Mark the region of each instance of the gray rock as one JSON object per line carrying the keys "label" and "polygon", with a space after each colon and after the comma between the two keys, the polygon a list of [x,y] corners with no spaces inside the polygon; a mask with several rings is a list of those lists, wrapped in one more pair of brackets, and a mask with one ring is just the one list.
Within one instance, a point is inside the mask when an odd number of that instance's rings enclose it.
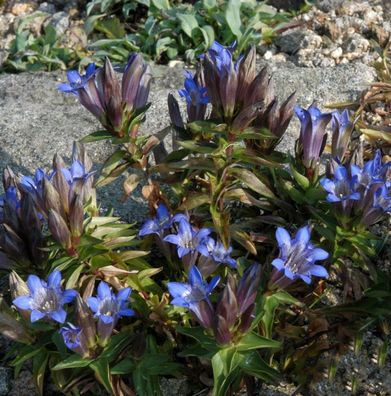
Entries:
{"label": "gray rock", "polygon": [[4,367],[0,367],[0,396],[4,396],[7,395],[11,388],[12,370],[12,369]]}
{"label": "gray rock", "polygon": [[160,386],[163,396],[185,396],[190,394],[190,391],[188,382],[186,378],[177,379],[175,378],[162,378],[160,381]]}
{"label": "gray rock", "polygon": [[53,4],[46,2],[44,2],[39,5],[38,11],[41,11],[50,14],[55,14],[56,12],[56,8]]}
{"label": "gray rock", "polygon": [[310,49],[312,50],[318,48],[322,45],[322,38],[318,35],[311,31],[307,30],[303,30],[299,29],[299,30],[288,31],[288,32],[278,37],[275,42],[280,51],[284,52],[288,54],[294,54],[300,49]]}
{"label": "gray rock", "polygon": [[46,23],[47,24],[49,24],[55,28],[57,35],[58,36],[62,36],[66,31],[69,27],[70,23],[69,17],[70,18],[68,13],[64,11],[62,11],[54,14],[53,14],[51,18],[50,17]]}
{"label": "gray rock", "polygon": [[[40,73],[12,75],[0,75],[0,175],[7,164],[15,170],[29,175],[38,167],[49,167],[54,153],[58,153],[69,158],[73,141],[99,129],[99,123],[85,110],[80,106],[74,96],[59,93],[56,88],[57,83],[65,80],[65,74],[60,72],[50,73]],[[298,105],[309,106],[315,99],[320,106],[330,102],[346,101],[358,96],[368,83],[374,80],[374,71],[371,67],[358,63],[330,68],[299,68],[289,62],[276,64],[261,61],[258,67],[266,64],[270,66],[278,96],[283,99],[296,90]],[[181,87],[183,80],[183,69],[153,66],[154,79],[150,98],[152,105],[141,131],[151,134],[161,130],[169,124],[166,100],[167,94]],[[119,207],[118,214],[128,221],[141,221],[147,212],[147,206],[138,189],[124,205],[118,202],[122,195],[120,181],[101,189],[99,193],[104,207],[111,205]],[[92,159],[99,168],[112,149],[109,142],[99,142],[86,145]],[[281,145],[283,150],[292,150],[298,131],[298,123],[294,121]]]}

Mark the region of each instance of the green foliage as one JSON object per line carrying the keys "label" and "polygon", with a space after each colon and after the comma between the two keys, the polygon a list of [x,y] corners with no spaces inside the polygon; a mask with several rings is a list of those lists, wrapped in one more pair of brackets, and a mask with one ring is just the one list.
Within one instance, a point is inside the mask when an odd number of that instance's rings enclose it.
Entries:
{"label": "green foliage", "polygon": [[[162,62],[172,59],[182,58],[189,62],[195,61],[200,54],[210,47],[215,39],[226,46],[236,40],[238,44],[238,53],[244,50],[253,44],[259,44],[263,38],[262,33],[269,41],[289,18],[283,14],[277,14],[264,4],[252,0],[242,1],[231,0],[227,2],[217,1],[196,1],[193,5],[185,3],[177,4],[166,1],[135,2],[101,1],[96,0],[87,4],[87,9],[90,14],[99,13],[90,16],[86,23],[87,31],[91,33],[93,29],[104,34],[107,37],[94,42],[89,46],[96,51],[95,57],[108,56],[113,60],[125,62],[128,50],[134,50],[144,53],[147,57]],[[144,23],[135,24],[131,32],[124,37],[122,30],[130,16],[128,11],[132,9],[137,14],[137,3],[141,3],[148,7],[148,12]],[[121,3],[123,15],[116,13],[124,19],[124,24],[118,16],[108,15],[113,14],[121,8]]]}
{"label": "green foliage", "polygon": [[[34,71],[43,70],[51,71],[57,69],[65,70],[75,64],[84,54],[80,53],[74,49],[64,47],[61,43],[61,37],[58,37],[55,29],[49,25],[44,28],[44,34],[36,36],[27,29],[25,29],[26,24],[30,21],[32,17],[23,19],[16,30],[16,38],[11,42],[10,54],[2,66],[3,70],[9,72]],[[37,17],[35,14],[33,17]]]}

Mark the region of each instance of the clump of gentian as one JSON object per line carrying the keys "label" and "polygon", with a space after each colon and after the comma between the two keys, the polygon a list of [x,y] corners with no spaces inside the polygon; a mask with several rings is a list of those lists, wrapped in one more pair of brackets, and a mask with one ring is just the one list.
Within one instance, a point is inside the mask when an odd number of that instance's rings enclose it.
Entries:
{"label": "clump of gentian", "polygon": [[332,138],[331,151],[332,157],[340,163],[344,162],[345,154],[348,148],[352,132],[354,128],[354,122],[351,121],[349,111],[345,109],[342,113],[336,111],[332,113]]}
{"label": "clump of gentian", "polygon": [[271,261],[274,268],[270,282],[271,287],[278,287],[285,288],[295,281],[299,279],[310,285],[312,276],[327,278],[328,274],[327,270],[322,266],[314,263],[318,261],[328,259],[329,253],[322,249],[316,247],[310,242],[311,230],[309,226],[304,226],[298,230],[292,239],[287,230],[278,226],[276,233],[276,239],[280,250],[279,257]]}
{"label": "clump of gentian", "polygon": [[[127,65],[125,67],[121,83],[119,82],[109,59],[107,57],[103,67],[86,76],[82,76],[75,82],[72,74],[69,86],[60,85],[59,89],[64,92],[71,92],[77,96],[80,103],[96,117],[101,123],[105,129],[115,137],[124,138],[136,138],[141,120],[140,114],[145,111],[149,94],[151,80],[152,76],[150,67],[144,61],[141,54],[133,54],[129,56]],[[140,120],[136,120],[138,116]]]}
{"label": "clump of gentian", "polygon": [[108,284],[102,281],[101,281],[98,287],[96,297],[90,297],[86,300],[89,307],[94,312],[94,317],[98,319],[97,332],[99,339],[100,346],[105,346],[109,340],[112,333],[118,321],[122,317],[127,317],[132,316],[136,313],[132,309],[128,308],[128,299],[131,292],[131,288],[124,288],[118,291],[116,295],[112,292]]}
{"label": "clump of gentian", "polygon": [[192,266],[189,271],[188,276],[188,283],[173,282],[169,282],[167,286],[170,293],[173,298],[171,304],[189,309],[195,316],[204,328],[212,328],[213,324],[213,308],[209,298],[209,296],[220,281],[220,276],[215,276],[209,283],[204,280],[200,271],[196,266]]}
{"label": "clump of gentian", "polygon": [[54,271],[49,275],[47,283],[34,275],[30,275],[27,280],[27,283],[29,294],[16,297],[13,301],[13,303],[19,310],[30,311],[30,319],[32,323],[42,319],[52,320],[59,323],[64,323],[67,315],[63,305],[70,303],[75,299],[77,292],[71,289],[63,290],[61,286],[61,273],[58,271]]}
{"label": "clump of gentian", "polygon": [[312,105],[307,109],[299,107],[295,107],[295,112],[299,119],[301,124],[300,135],[296,143],[296,158],[302,163],[305,168],[306,176],[311,180],[317,177],[319,160],[325,146],[327,137],[326,128],[332,117],[332,113],[322,113],[316,106]]}
{"label": "clump of gentian", "polygon": [[390,192],[391,184],[388,174],[388,172],[391,167],[391,161],[383,165],[381,153],[378,149],[373,159],[366,162],[363,167],[357,165],[353,165],[346,167],[341,165],[335,170],[333,178],[323,178],[320,182],[322,186],[328,193],[326,200],[332,204],[337,214],[337,219],[342,226],[349,229],[356,226],[366,228],[383,219],[387,213],[391,213],[391,196]]}
{"label": "clump of gentian", "polygon": [[30,196],[23,193],[19,188],[17,178],[10,168],[5,168],[3,176],[3,182],[5,193],[0,199],[0,268],[9,270],[17,267],[19,271],[30,272],[32,267],[39,271],[48,254],[42,249],[45,245],[43,230],[43,223],[40,215],[34,202]]}

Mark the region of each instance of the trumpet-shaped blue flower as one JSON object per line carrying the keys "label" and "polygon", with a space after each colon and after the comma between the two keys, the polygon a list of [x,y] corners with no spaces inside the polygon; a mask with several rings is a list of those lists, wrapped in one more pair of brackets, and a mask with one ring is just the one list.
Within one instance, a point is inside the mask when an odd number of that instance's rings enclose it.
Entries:
{"label": "trumpet-shaped blue flower", "polygon": [[34,177],[24,176],[21,177],[20,184],[21,188],[25,190],[27,192],[33,193],[40,192],[42,188],[42,181],[45,177],[49,179],[49,177],[45,172],[43,169],[39,168],[35,171]]}
{"label": "trumpet-shaped blue flower", "polygon": [[204,104],[205,105],[209,103],[209,99],[207,95],[207,91],[206,87],[200,86],[196,80],[195,76],[189,71],[185,71],[185,77],[184,88],[179,90],[178,92],[180,96],[186,99],[187,104],[195,106]]}
{"label": "trumpet-shaped blue flower", "polygon": [[231,257],[232,249],[231,245],[227,250],[221,241],[216,241],[212,238],[206,238],[203,244],[200,245],[198,251],[203,255],[207,257],[211,257],[215,263],[220,264],[227,264],[232,268],[236,268],[236,260]]}
{"label": "trumpet-shaped blue flower", "polygon": [[59,332],[62,336],[65,344],[69,349],[73,350],[81,347],[81,337],[82,329],[79,327],[77,327],[70,323],[67,323],[67,326],[62,327]]}
{"label": "trumpet-shaped blue flower", "polygon": [[156,213],[156,217],[148,220],[144,223],[139,232],[139,236],[144,236],[152,234],[155,234],[161,237],[163,236],[165,230],[170,229],[172,222],[172,217],[166,206],[163,204],[159,204]]}
{"label": "trumpet-shaped blue flower", "polygon": [[355,190],[357,183],[357,175],[352,178],[349,177],[347,169],[341,165],[336,168],[334,175],[334,179],[323,178],[320,182],[322,186],[328,193],[327,198],[326,198],[328,202],[340,202],[348,200],[360,200],[361,194]]}
{"label": "trumpet-shaped blue flower", "polygon": [[203,317],[200,313],[200,302],[205,300],[208,301],[208,297],[220,281],[220,277],[216,276],[208,283],[204,281],[200,272],[196,266],[192,266],[189,272],[188,277],[189,283],[169,282],[167,285],[169,292],[173,298],[171,304],[178,306],[187,308],[193,312],[199,317]]}
{"label": "trumpet-shaped blue flower", "polygon": [[179,258],[181,258],[186,255],[193,252],[202,250],[202,247],[205,240],[211,232],[211,230],[207,228],[202,228],[197,231],[192,227],[187,219],[182,215],[181,216],[179,222],[178,230],[178,234],[173,234],[167,235],[164,239],[164,241],[177,245],[177,251]]}
{"label": "trumpet-shaped blue flower", "polygon": [[67,72],[68,83],[62,83],[58,85],[58,90],[65,93],[70,93],[78,95],[78,90],[84,87],[90,78],[93,77],[96,72],[96,68],[95,63],[92,63],[87,66],[86,71],[84,75],[80,74],[77,70],[71,70]]}
{"label": "trumpet-shaped blue flower", "polygon": [[300,136],[299,139],[302,149],[302,157],[303,163],[306,168],[313,168],[318,161],[323,151],[326,140],[326,128],[333,115],[329,113],[322,113],[318,108],[313,105],[311,105],[307,110],[299,107],[295,107],[295,112],[299,119],[301,124]]}
{"label": "trumpet-shaped blue flower", "polygon": [[128,298],[131,292],[131,288],[126,288],[122,289],[115,295],[111,290],[107,283],[101,281],[97,290],[97,297],[89,297],[87,301],[88,305],[93,312],[95,317],[105,324],[115,324],[120,317],[127,316],[134,316],[134,311],[126,306],[129,304]]}
{"label": "trumpet-shaped blue flower", "polygon": [[297,279],[301,279],[308,284],[311,282],[311,276],[323,277],[324,278],[328,276],[328,272],[323,266],[315,264],[316,261],[328,259],[329,253],[322,249],[314,247],[310,241],[310,236],[311,232],[309,226],[304,226],[298,230],[294,238],[292,239],[286,229],[279,227],[276,232],[276,237],[280,250],[279,257],[272,261],[272,265],[279,271],[283,272],[284,276],[292,281]]}
{"label": "trumpet-shaped blue flower", "polygon": [[64,323],[66,318],[66,312],[63,307],[65,305],[73,301],[77,294],[76,290],[67,290],[63,291],[61,287],[61,273],[58,271],[54,271],[49,275],[47,283],[39,278],[35,275],[30,275],[27,280],[27,284],[29,291],[29,295],[18,296],[13,302],[16,307],[23,310],[31,310],[31,315],[30,319],[32,323],[41,319],[46,318],[51,319],[60,323]]}

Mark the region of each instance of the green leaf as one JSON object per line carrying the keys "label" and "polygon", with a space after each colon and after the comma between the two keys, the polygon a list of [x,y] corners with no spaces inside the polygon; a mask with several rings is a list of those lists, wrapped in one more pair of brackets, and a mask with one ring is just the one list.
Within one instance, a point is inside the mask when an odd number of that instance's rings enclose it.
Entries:
{"label": "green leaf", "polygon": [[33,361],[33,375],[35,383],[40,395],[42,395],[43,394],[43,390],[45,374],[46,369],[49,357],[49,355],[46,349],[43,349],[40,353],[34,356]]}
{"label": "green leaf", "polygon": [[56,365],[51,369],[55,371],[60,370],[74,368],[78,368],[85,367],[89,366],[92,361],[92,360],[82,358],[82,357],[76,354],[74,354],[69,357]]}
{"label": "green leaf", "polygon": [[250,170],[243,168],[237,169],[239,168],[230,169],[229,173],[234,176],[245,184],[249,188],[253,190],[261,195],[272,199],[276,198],[274,194],[271,189],[252,172]]}
{"label": "green leaf", "polygon": [[125,358],[116,365],[111,369],[111,373],[114,375],[122,375],[129,374],[133,372],[136,366],[136,364],[134,360],[129,358]]}
{"label": "green leaf", "polygon": [[66,283],[66,289],[70,289],[77,286],[78,280],[80,276],[80,275],[84,268],[84,264],[81,264],[74,269],[71,275],[68,279]]}
{"label": "green leaf", "polygon": [[103,358],[99,358],[99,359],[94,361],[90,364],[90,368],[94,371],[98,379],[105,388],[110,394],[114,394],[112,387],[111,380],[109,365],[107,359]]}
{"label": "green leaf", "polygon": [[104,130],[101,130],[94,132],[86,136],[79,141],[82,143],[87,143],[110,139],[113,137],[108,131]]}
{"label": "green leaf", "polygon": [[186,328],[184,327],[179,327],[175,330],[180,333],[188,336],[194,339],[204,348],[210,351],[216,351],[217,347],[216,341],[211,337],[206,335],[203,328],[201,327]]}
{"label": "green leaf", "polygon": [[181,210],[191,210],[205,204],[210,204],[211,198],[210,194],[206,193],[190,193],[186,198],[186,200],[181,204],[180,209]]}
{"label": "green leaf", "polygon": [[256,351],[250,351],[252,352],[242,354],[244,357],[240,364],[241,369],[247,374],[255,377],[264,381],[271,382],[275,382],[280,375],[278,371],[269,366],[260,356]]}
{"label": "green leaf", "polygon": [[229,0],[228,3],[225,13],[225,17],[227,24],[229,27],[231,31],[236,37],[238,40],[242,37],[241,26],[242,26],[240,14],[241,2],[240,0]]}
{"label": "green leaf", "polygon": [[169,10],[171,7],[169,1],[170,0],[151,0],[152,4],[158,9],[161,10]]}
{"label": "green leaf", "polygon": [[213,370],[214,384],[213,391],[213,396],[226,396],[227,393],[230,386],[238,377],[240,373],[239,366],[244,357],[238,353],[235,348],[225,348],[216,353],[213,357],[211,361]]}
{"label": "green leaf", "polygon": [[281,347],[281,343],[277,341],[267,338],[261,336],[255,333],[251,332],[246,335],[242,338],[240,342],[237,346],[237,351],[243,351],[255,349],[267,348],[271,348],[278,349]]}
{"label": "green leaf", "polygon": [[191,38],[192,38],[192,34],[193,30],[199,28],[199,25],[197,20],[193,14],[183,14],[179,13],[176,15],[180,22],[180,25],[185,34]]}
{"label": "green leaf", "polygon": [[307,190],[308,189],[310,185],[310,181],[303,175],[298,172],[292,164],[291,163],[290,167],[292,174],[294,178],[299,185],[299,186],[305,190]]}

